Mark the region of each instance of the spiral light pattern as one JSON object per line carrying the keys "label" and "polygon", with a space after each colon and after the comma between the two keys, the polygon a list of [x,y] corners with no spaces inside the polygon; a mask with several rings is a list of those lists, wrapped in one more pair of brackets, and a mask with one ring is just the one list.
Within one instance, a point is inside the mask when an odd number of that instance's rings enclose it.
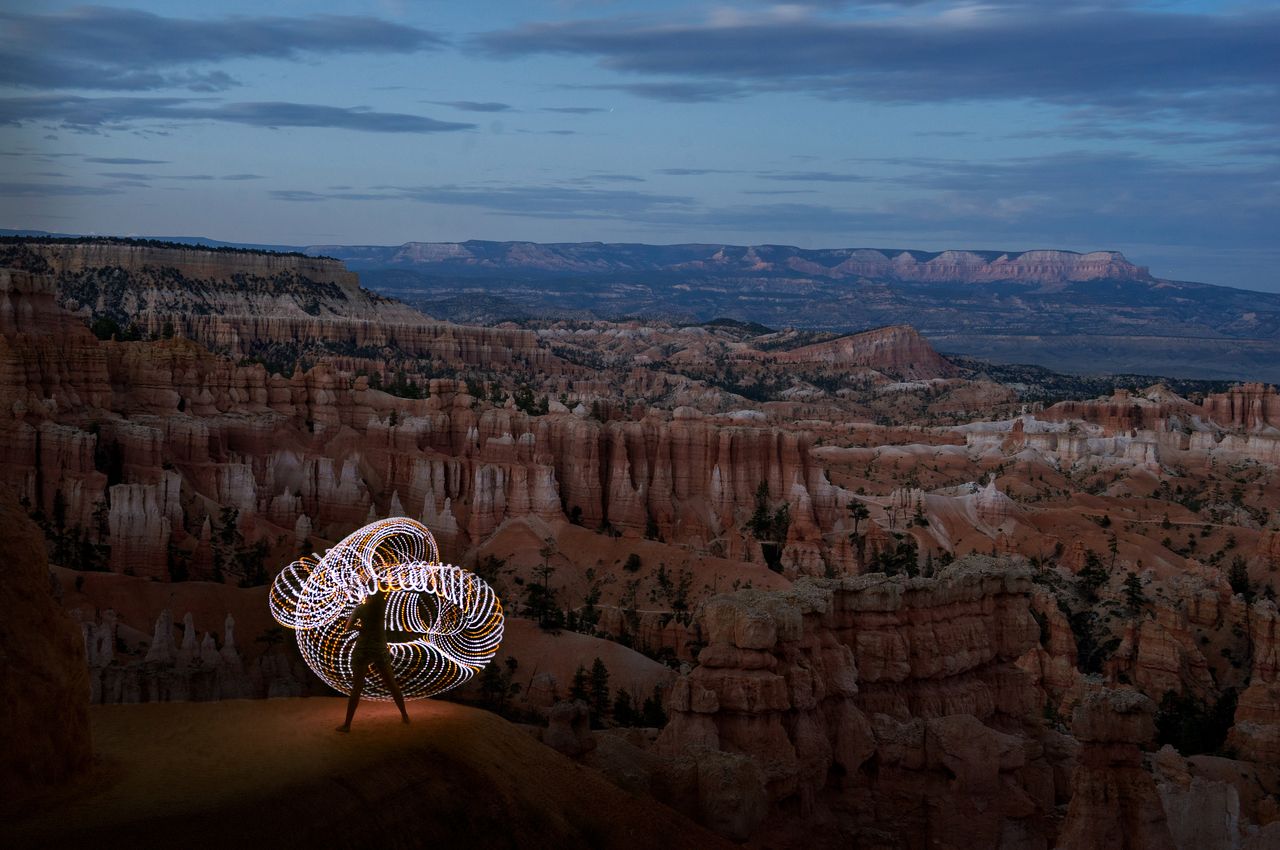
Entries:
{"label": "spiral light pattern", "polygon": [[[491,587],[475,574],[456,566],[441,563],[434,538],[425,526],[403,516],[374,522],[353,533],[322,555],[304,556],[285,567],[272,584],[269,602],[273,618],[294,631],[304,660],[321,679],[345,694],[352,689],[352,657],[358,633],[345,627],[352,611],[376,586],[388,592],[385,624],[394,674],[406,699],[432,696],[463,684],[493,659],[502,638],[504,618],[501,603]],[[378,675],[365,678],[364,695],[378,701],[392,698]]]}

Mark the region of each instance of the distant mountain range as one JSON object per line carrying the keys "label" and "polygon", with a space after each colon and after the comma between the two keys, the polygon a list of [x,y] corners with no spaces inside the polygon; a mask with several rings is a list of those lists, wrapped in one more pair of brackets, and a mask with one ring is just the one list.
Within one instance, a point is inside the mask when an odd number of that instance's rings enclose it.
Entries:
{"label": "distant mountain range", "polygon": [[480,323],[537,318],[591,318],[648,317],[691,322],[723,317],[768,325],[845,332],[899,324],[914,325],[938,350],[1006,362],[1032,363],[1067,372],[1139,372],[1185,377],[1280,381],[1280,295],[1157,278],[1116,252],[1030,251],[1026,252],[839,249],[693,244],[659,246],[626,243],[412,242],[397,246],[312,245],[300,246],[251,245],[185,237],[155,237],[195,245],[298,251],[340,259],[359,274],[365,287],[397,297],[436,317]]}

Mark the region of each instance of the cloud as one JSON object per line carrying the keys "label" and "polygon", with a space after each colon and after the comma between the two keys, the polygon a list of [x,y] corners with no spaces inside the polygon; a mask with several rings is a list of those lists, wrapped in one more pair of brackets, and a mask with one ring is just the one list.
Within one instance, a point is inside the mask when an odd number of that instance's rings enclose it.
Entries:
{"label": "cloud", "polygon": [[342,107],[284,102],[219,103],[188,98],[134,97],[87,98],[74,96],[46,95],[0,99],[0,124],[20,125],[44,120],[75,129],[111,129],[125,127],[136,121],[182,121],[207,120],[269,128],[295,127],[332,128],[385,133],[431,133],[474,129],[474,124],[442,121],[422,116],[374,111],[361,107]]}
{"label": "cloud", "polygon": [[0,182],[0,197],[43,198],[47,197],[96,196],[117,194],[118,190],[112,188],[50,183],[12,182]]}
{"label": "cloud", "polygon": [[351,201],[368,201],[389,200],[388,195],[377,193],[340,192],[320,193],[304,190],[272,190],[267,194],[273,199],[278,200],[300,202],[314,202],[334,200]]}
{"label": "cloud", "polygon": [[543,107],[540,111],[547,112],[576,115],[584,115],[608,112],[612,110],[599,107]]}
{"label": "cloud", "polygon": [[701,176],[709,174],[739,174],[743,172],[737,170],[712,168],[664,168],[660,169],[656,169],[656,173],[674,176]]}
{"label": "cloud", "polygon": [[885,179],[905,191],[874,211],[881,216],[880,227],[935,233],[942,231],[961,234],[971,242],[1003,238],[1012,241],[1033,240],[1042,247],[1071,244],[1107,247],[1119,240],[1149,244],[1241,248],[1273,242],[1275,222],[1280,219],[1280,195],[1266,188],[1280,184],[1280,163],[1185,162],[1149,155],[1104,150],[1069,152],[996,161],[928,159],[885,159],[876,161],[902,169],[902,173]]}
{"label": "cloud", "polygon": [[576,85],[571,88],[625,92],[643,98],[674,103],[701,103],[721,101],[744,96],[749,94],[749,89],[734,82],[720,81],[668,81],[607,84]]}
{"label": "cloud", "polygon": [[468,206],[485,210],[493,214],[537,218],[564,219],[628,220],[648,218],[658,219],[672,211],[695,208],[693,198],[620,189],[584,188],[573,186],[497,186],[441,184],[422,186],[376,186],[368,193],[335,192],[321,193],[304,190],[273,191],[268,194],[275,200],[302,202],[337,200],[403,201],[451,206]]}
{"label": "cloud", "polygon": [[619,18],[530,24],[477,36],[478,47],[498,59],[550,55],[587,57],[611,72],[665,78],[605,86],[661,100],[722,100],[747,93],[806,92],[824,98],[900,103],[934,103],[1028,99],[1076,107],[1103,105],[1132,115],[1195,114],[1228,121],[1269,124],[1276,120],[1276,56],[1280,54],[1280,12],[1263,8],[1217,14],[1164,11],[1104,5],[1045,4],[1030,6],[956,6],[843,18],[802,10],[787,14],[713,16],[704,21],[647,23]]}
{"label": "cloud", "polygon": [[85,157],[84,161],[88,163],[112,165],[151,165],[168,164],[169,161],[127,157]]}
{"label": "cloud", "polygon": [[[350,108],[282,102],[263,102],[259,103],[233,103],[220,106],[213,110],[215,119],[263,127],[326,127],[378,132],[403,133],[431,133],[473,129],[475,124],[441,121],[411,114],[377,112],[360,107]],[[204,110],[192,110],[197,116]]]}
{"label": "cloud", "polygon": [[610,173],[595,174],[577,177],[567,179],[565,182],[571,184],[588,184],[600,182],[607,183],[639,183],[648,182],[643,178],[633,175]]}
{"label": "cloud", "polygon": [[220,179],[228,181],[245,181],[265,179],[263,175],[248,173],[238,173],[234,174],[223,175]]}
{"label": "cloud", "polygon": [[436,105],[448,106],[463,111],[492,113],[512,111],[514,107],[509,104],[498,102],[482,102],[462,100],[455,100],[451,101],[423,101]]}
{"label": "cloud", "polygon": [[866,182],[872,179],[863,175],[825,171],[798,171],[796,172],[761,172],[757,175],[762,179],[779,181],[836,183],[849,182]]}
{"label": "cloud", "polygon": [[515,133],[526,135],[556,135],[563,136],[578,135],[578,131],[568,129],[534,130],[519,128],[514,130]]}
{"label": "cloud", "polygon": [[98,176],[106,177],[117,180],[136,181],[170,180],[183,181],[209,181],[217,179],[211,175],[203,174],[173,175],[150,174],[135,172],[99,172]]}
{"label": "cloud", "polygon": [[237,84],[228,73],[201,67],[246,58],[297,60],[310,56],[358,53],[406,53],[440,48],[446,43],[440,35],[429,31],[362,16],[313,15],[305,17],[226,16],[208,20],[174,18],[141,11],[94,6],[44,14],[0,12],[0,83],[16,87],[137,91],[179,87],[196,91],[222,91]]}

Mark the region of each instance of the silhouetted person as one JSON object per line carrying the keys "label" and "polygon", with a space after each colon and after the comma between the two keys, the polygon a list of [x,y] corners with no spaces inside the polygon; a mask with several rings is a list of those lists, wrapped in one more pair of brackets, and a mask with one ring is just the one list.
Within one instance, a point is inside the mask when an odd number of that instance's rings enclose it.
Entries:
{"label": "silhouetted person", "polygon": [[348,732],[363,690],[364,681],[370,666],[374,667],[383,680],[401,713],[403,722],[407,724],[409,720],[403,697],[393,674],[390,651],[387,642],[385,628],[385,617],[388,593],[379,589],[365,598],[352,612],[347,621],[347,629],[355,628],[359,630],[352,657],[353,685],[349,698],[344,725],[337,727],[337,731]]}

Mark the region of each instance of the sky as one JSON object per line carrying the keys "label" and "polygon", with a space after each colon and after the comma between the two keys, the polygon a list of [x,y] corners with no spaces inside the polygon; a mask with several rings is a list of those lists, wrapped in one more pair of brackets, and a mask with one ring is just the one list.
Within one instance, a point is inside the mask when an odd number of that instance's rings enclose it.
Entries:
{"label": "sky", "polygon": [[296,245],[491,240],[764,243],[827,247],[1117,250],[1159,276],[1280,292],[1280,4],[1039,0],[740,3],[587,0],[300,2],[139,2],[118,6],[8,0],[0,14],[0,227],[117,235],[202,236],[228,241]]}

